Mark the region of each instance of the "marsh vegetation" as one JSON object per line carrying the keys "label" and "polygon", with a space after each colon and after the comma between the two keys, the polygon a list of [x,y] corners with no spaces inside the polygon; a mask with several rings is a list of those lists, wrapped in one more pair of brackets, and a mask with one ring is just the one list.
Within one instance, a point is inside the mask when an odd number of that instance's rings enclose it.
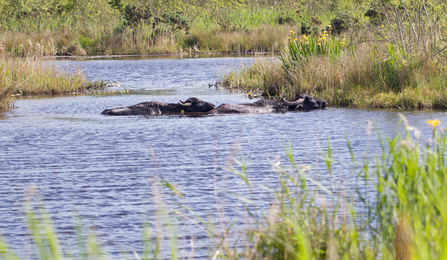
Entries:
{"label": "marsh vegetation", "polygon": [[[273,1],[254,0],[248,1],[221,0],[217,1],[182,0],[159,1],[125,0],[101,0],[93,2],[85,0],[19,1],[3,0],[0,4],[0,40],[7,52],[23,57],[29,49],[27,40],[40,44],[43,55],[87,55],[210,52],[245,52],[264,51],[270,52],[279,51],[287,44],[288,31],[292,30],[306,35],[320,33],[331,24],[333,33],[349,35],[352,31],[357,31],[366,24],[374,25],[361,31],[375,30],[374,26],[380,26],[385,20],[388,28],[396,30],[394,36],[382,34],[386,37],[393,37],[393,41],[400,42],[414,39],[406,37],[409,29],[418,33],[415,41],[425,45],[420,33],[430,34],[439,39],[438,25],[446,22],[442,13],[444,1],[431,0],[424,4],[426,10],[420,10],[419,1],[338,0],[324,1],[315,0],[295,1],[291,0]],[[409,21],[406,16],[392,17],[384,14],[393,10],[400,14],[411,14],[416,11],[418,16]],[[417,26],[410,28],[402,28],[408,22]],[[428,23],[427,18],[432,19],[432,23]]]}
{"label": "marsh vegetation", "polygon": [[238,73],[233,73],[224,78],[222,82],[226,87],[262,92],[267,96],[285,96],[293,97],[300,94],[306,94],[329,100],[329,105],[365,108],[396,108],[400,109],[445,108],[447,96],[446,89],[446,68],[447,62],[445,52],[447,45],[445,38],[447,33],[447,24],[445,15],[441,10],[445,8],[445,1],[380,1],[370,3],[370,8],[362,19],[349,16],[334,19],[322,30],[309,31],[308,27],[301,27],[300,31],[290,31],[287,44],[282,51],[279,59],[262,60]]}
{"label": "marsh vegetation", "polygon": [[[301,93],[328,100],[330,105],[372,108],[445,108],[447,99],[446,84],[446,22],[444,1],[341,1],[288,1],[272,3],[268,1],[149,1],[53,1],[1,1],[1,46],[0,89],[1,107],[9,107],[11,95],[32,95],[42,93],[70,93],[93,86],[79,74],[71,75],[57,73],[36,58],[46,55],[127,54],[162,53],[281,51],[279,58],[257,60],[255,64],[225,77],[222,82],[227,88],[262,92],[271,97],[287,96],[291,99]],[[168,258],[179,258],[176,220],[186,217],[203,231],[212,251],[210,257],[236,259],[442,259],[447,255],[446,200],[447,171],[445,165],[446,130],[439,127],[437,120],[428,120],[432,130],[430,140],[419,140],[420,133],[403,118],[404,134],[388,138],[379,136],[380,149],[375,157],[356,158],[348,138],[346,143],[351,155],[350,163],[336,160],[329,141],[320,159],[329,177],[337,166],[357,180],[352,190],[345,189],[342,182],[324,186],[312,176],[318,165],[298,165],[292,155],[292,148],[286,147],[289,163],[283,167],[279,162],[271,161],[272,170],[278,177],[277,185],[272,187],[258,186],[252,183],[243,159],[232,157],[226,171],[240,177],[247,188],[240,194],[230,194],[242,201],[246,212],[245,222],[223,222],[218,227],[190,211],[188,205],[171,209],[165,201],[182,197],[178,188],[161,179],[152,179],[157,220],[153,229],[146,221],[143,228],[141,251],[122,252],[125,258],[149,259],[166,258],[161,251],[168,247]],[[83,226],[75,217],[75,249],[62,247],[46,207],[32,185],[25,199],[25,222],[34,248],[33,257],[38,259],[91,258],[107,258],[88,225]],[[261,190],[272,197],[270,208],[252,212],[254,190]],[[20,259],[7,243],[0,235],[0,258],[5,259]]]}
{"label": "marsh vegetation", "polygon": [[98,1],[74,0],[30,1],[4,1],[0,3],[1,50],[10,56],[21,57],[49,55],[98,55],[123,54],[228,52],[235,53],[264,52],[281,53],[279,60],[261,61],[239,73],[234,72],[221,81],[225,87],[231,89],[242,89],[248,92],[259,91],[270,97],[287,95],[290,100],[301,93],[328,100],[330,106],[345,106],[363,108],[396,108],[400,109],[425,108],[444,108],[446,104],[446,43],[447,19],[443,11],[446,7],[445,1],[437,0],[420,1],[350,0],[319,1],[315,0],[297,1],[233,1],[229,0],[213,1],[176,1],[102,0]]}
{"label": "marsh vegetation", "polygon": [[22,2],[6,1],[0,3],[0,24],[3,30],[0,36],[0,40],[8,52],[20,56],[26,51],[28,39],[41,45],[43,55],[92,55],[165,53],[222,52],[278,51],[284,44],[287,31],[295,27],[299,19],[296,12],[300,6],[292,2],[269,3],[261,1],[241,2],[227,0],[217,1],[142,1],[136,0],[126,1],[118,0],[112,1],[102,0],[93,2],[84,0],[71,0],[67,1],[55,0],[53,1],[26,1]]}
{"label": "marsh vegetation", "polygon": [[92,81],[85,78],[83,74],[79,71],[72,73],[58,69],[50,63],[46,63],[40,60],[36,60],[35,57],[21,58],[9,58],[6,56],[0,56],[0,108],[8,108],[12,106],[13,97],[22,96],[31,96],[47,94],[47,95],[68,94],[74,94],[91,90],[104,88],[107,83],[99,81]]}

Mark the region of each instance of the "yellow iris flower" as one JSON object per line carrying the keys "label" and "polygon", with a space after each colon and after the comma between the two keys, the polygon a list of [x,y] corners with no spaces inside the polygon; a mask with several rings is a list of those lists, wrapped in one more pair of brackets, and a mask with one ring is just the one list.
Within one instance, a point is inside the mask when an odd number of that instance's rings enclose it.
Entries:
{"label": "yellow iris flower", "polygon": [[433,119],[435,120],[427,120],[427,123],[431,125],[433,127],[437,127],[435,126],[441,122],[437,119]]}

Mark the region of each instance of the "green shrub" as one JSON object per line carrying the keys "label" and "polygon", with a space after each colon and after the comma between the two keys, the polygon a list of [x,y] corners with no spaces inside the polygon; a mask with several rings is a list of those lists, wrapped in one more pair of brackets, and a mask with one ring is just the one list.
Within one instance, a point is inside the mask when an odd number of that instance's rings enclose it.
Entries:
{"label": "green shrub", "polygon": [[150,10],[150,6],[146,5],[139,6],[132,4],[134,5],[126,5],[124,9],[124,15],[125,25],[130,26],[134,26],[138,25],[147,21],[152,18],[152,13]]}
{"label": "green shrub", "polygon": [[175,31],[184,30],[187,34],[190,29],[190,26],[188,18],[184,16],[182,11],[178,11],[174,12],[171,12],[163,13],[161,17],[155,17],[154,20],[154,26],[163,23],[169,25],[171,28],[172,32],[177,32]]}
{"label": "green shrub", "polygon": [[107,2],[110,6],[110,7],[119,11],[122,11],[124,6],[124,2],[123,4],[122,0],[111,0]]}
{"label": "green shrub", "polygon": [[358,19],[355,19],[348,15],[344,14],[339,14],[341,15],[338,15],[330,21],[331,25],[331,34],[335,35],[336,34],[340,34],[346,31],[352,27],[352,26],[358,22]]}
{"label": "green shrub", "polygon": [[92,47],[92,46],[94,42],[94,40],[92,38],[81,35],[80,34],[78,41],[79,39],[79,42],[82,48],[87,48]]}

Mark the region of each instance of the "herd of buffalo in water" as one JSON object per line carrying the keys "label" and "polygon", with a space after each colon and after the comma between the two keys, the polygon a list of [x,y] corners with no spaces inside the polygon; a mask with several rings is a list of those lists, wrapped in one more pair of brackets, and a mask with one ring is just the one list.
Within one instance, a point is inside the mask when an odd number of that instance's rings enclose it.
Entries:
{"label": "herd of buffalo in water", "polygon": [[293,101],[286,101],[284,97],[280,100],[281,101],[265,99],[253,103],[233,104],[223,104],[217,107],[211,103],[203,101],[197,98],[192,97],[184,101],[179,101],[177,104],[173,103],[163,103],[154,101],[141,103],[131,106],[105,110],[100,114],[113,115],[177,115],[175,114],[182,115],[185,113],[200,114],[223,114],[246,113],[255,113],[259,114],[270,113],[283,113],[288,111],[321,109],[327,106],[327,101],[312,97],[302,94]]}

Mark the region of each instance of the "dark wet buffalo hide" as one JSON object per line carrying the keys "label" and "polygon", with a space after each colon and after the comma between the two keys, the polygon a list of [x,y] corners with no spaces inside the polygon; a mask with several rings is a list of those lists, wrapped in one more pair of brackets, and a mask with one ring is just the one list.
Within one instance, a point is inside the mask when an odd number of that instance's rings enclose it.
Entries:
{"label": "dark wet buffalo hide", "polygon": [[282,98],[281,101],[288,105],[288,110],[306,110],[321,109],[326,107],[327,105],[327,101],[309,96],[305,94],[301,94],[293,101],[289,102]]}
{"label": "dark wet buffalo hide", "polygon": [[290,102],[285,100],[283,97],[280,101],[272,100],[260,100],[256,102],[252,103],[236,104],[223,104],[207,113],[225,114],[232,113],[283,113],[288,111],[301,110],[306,110],[321,109],[327,106],[327,101],[316,98],[314,98],[304,94],[298,96],[295,100]]}
{"label": "dark wet buffalo hide", "polygon": [[194,112],[206,112],[211,110],[216,107],[211,103],[206,102],[196,98],[192,97],[185,101],[181,101],[177,104],[173,103],[163,103],[154,101],[141,103],[131,106],[112,109],[108,109],[104,110],[101,114],[114,115],[171,115]]}
{"label": "dark wet buffalo hide", "polygon": [[288,111],[321,109],[327,106],[327,101],[316,98],[304,94],[299,96],[293,101],[286,101],[284,97],[279,101],[266,99],[252,103],[234,104],[223,104],[216,108],[213,104],[201,100],[196,98],[190,98],[185,101],[181,101],[177,104],[169,103],[162,103],[153,101],[140,103],[132,106],[104,110],[101,114],[114,115],[171,115],[187,113],[195,113],[195,115],[216,114],[247,113],[255,113],[259,114],[268,113],[283,113]]}

